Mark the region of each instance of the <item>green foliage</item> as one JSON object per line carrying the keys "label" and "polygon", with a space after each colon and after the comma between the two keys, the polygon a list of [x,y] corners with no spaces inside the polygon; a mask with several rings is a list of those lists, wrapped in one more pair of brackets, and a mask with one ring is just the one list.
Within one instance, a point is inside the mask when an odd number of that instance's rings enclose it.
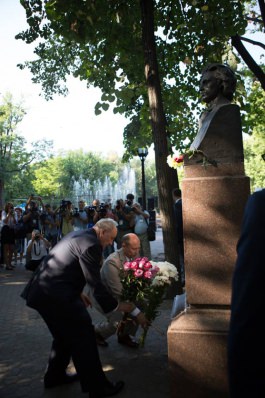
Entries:
{"label": "green foliage", "polygon": [[[130,120],[124,132],[124,143],[126,148],[125,161],[136,154],[136,148],[142,145],[149,147],[153,141],[150,125],[150,115],[144,71],[144,59],[142,39],[142,26],[140,5],[132,0],[125,2],[105,0],[94,2],[86,0],[57,0],[39,1],[20,1],[26,10],[29,29],[16,37],[31,42],[38,38],[40,42],[35,51],[38,59],[19,66],[29,68],[33,75],[33,81],[42,84],[46,97],[51,98],[56,93],[66,94],[67,90],[65,83],[68,75],[72,75],[86,81],[88,85],[99,86],[103,93],[101,101],[95,105],[95,113],[99,114],[108,108],[110,102],[115,102],[114,113],[122,113]],[[231,55],[231,49],[228,44],[231,35],[244,33],[246,26],[244,15],[244,7],[249,1],[242,2],[227,0],[210,0],[206,2],[199,0],[191,0],[184,3],[177,1],[161,0],[154,3],[157,55],[164,108],[166,120],[169,150],[172,146],[182,151],[187,144],[187,137],[191,142],[197,130],[196,113],[200,112],[198,101],[198,81],[203,65],[213,62],[222,62],[225,56],[235,68],[237,59]]]}
{"label": "green foliage", "polygon": [[3,188],[7,181],[7,187],[11,185],[9,183],[10,178],[14,178],[14,176],[27,168],[30,163],[40,160],[47,156],[47,152],[51,146],[51,142],[45,140],[32,143],[32,150],[26,150],[26,140],[17,133],[17,129],[25,114],[26,113],[22,103],[15,104],[11,94],[7,93],[3,98],[3,104],[0,105],[0,175],[1,183],[0,202],[3,202],[4,196]]}
{"label": "green foliage", "polygon": [[60,190],[61,184],[60,186],[61,164],[61,158],[52,158],[42,162],[37,165],[35,165],[32,171],[34,178],[32,182],[33,188],[33,192],[37,192],[41,197],[46,197],[59,196]]}
{"label": "green foliage", "polygon": [[49,158],[40,162],[35,163],[27,168],[26,172],[20,172],[19,177],[14,180],[18,189],[15,188],[12,181],[9,181],[8,188],[8,197],[21,197],[22,191],[24,197],[28,197],[30,192],[34,192],[48,200],[54,200],[59,203],[62,198],[72,197],[74,182],[79,182],[80,184],[85,180],[89,180],[90,185],[89,190],[93,192],[94,187],[98,181],[104,182],[107,175],[114,186],[120,177],[124,165],[116,155],[110,155],[106,159],[99,154],[95,154],[91,152],[84,152],[80,150],[64,152],[57,157]]}
{"label": "green foliage", "polygon": [[261,155],[265,153],[265,129],[261,130],[261,134],[253,132],[252,136],[245,139],[244,142],[245,166],[245,171],[246,175],[250,177],[251,191],[255,191],[255,189],[260,188],[265,188],[265,163],[261,156]]}
{"label": "green foliage", "polygon": [[245,117],[247,125],[249,126],[250,137],[245,137],[244,142],[245,168],[246,174],[250,177],[251,185],[251,190],[253,191],[257,188],[265,188],[265,163],[261,157],[265,152],[265,116],[264,112],[265,106],[265,94],[258,82],[254,81],[249,90],[248,101],[249,99],[249,111]]}
{"label": "green foliage", "polygon": [[33,185],[34,177],[31,172],[29,167],[17,173],[12,174],[12,177],[5,180],[4,190],[5,194],[5,198],[9,200],[10,198],[14,203],[15,205],[20,204],[24,199],[24,201],[28,198],[29,194],[35,192]]}

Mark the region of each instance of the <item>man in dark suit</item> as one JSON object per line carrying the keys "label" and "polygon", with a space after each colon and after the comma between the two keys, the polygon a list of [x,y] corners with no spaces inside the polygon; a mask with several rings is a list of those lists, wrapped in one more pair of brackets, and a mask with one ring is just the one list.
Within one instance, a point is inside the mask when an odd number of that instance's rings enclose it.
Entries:
{"label": "man in dark suit", "polygon": [[[101,281],[100,274],[100,268],[102,260],[102,251],[108,244],[112,244],[117,234],[116,222],[111,219],[102,218],[93,228],[86,230],[71,232],[55,245],[44,260],[23,292],[22,297],[26,298],[28,306],[37,310],[46,323],[53,337],[51,353],[47,370],[44,377],[44,384],[47,389],[62,384],[70,383],[78,378],[83,392],[89,392],[89,398],[99,398],[117,394],[123,388],[124,382],[111,383],[106,377],[103,371],[98,352],[94,328],[89,314],[86,308],[90,303],[88,298],[83,292],[84,287],[87,282],[94,290],[94,295],[104,312],[119,311],[131,313],[142,327],[149,325],[144,315],[131,303],[120,303],[108,293]],[[72,357],[77,374],[72,376],[66,373],[66,369]]]}
{"label": "man in dark suit", "polygon": [[265,397],[265,330],[263,317],[264,313],[265,299],[265,189],[256,192],[249,197],[245,210],[241,234],[237,248],[237,259],[232,284],[231,316],[228,340],[228,370],[230,394],[230,398],[260,398]]}

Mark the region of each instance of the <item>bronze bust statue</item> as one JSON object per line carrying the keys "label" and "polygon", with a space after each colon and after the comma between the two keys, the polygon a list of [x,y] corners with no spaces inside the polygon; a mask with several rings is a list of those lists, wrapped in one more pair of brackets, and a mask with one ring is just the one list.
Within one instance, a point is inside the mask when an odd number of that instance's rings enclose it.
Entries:
{"label": "bronze bust statue", "polygon": [[[206,111],[202,113],[199,123],[199,130],[190,148],[193,151],[197,151],[203,153],[206,157],[215,161],[215,163],[226,163],[243,161],[243,156],[242,133],[240,112],[238,106],[231,103],[236,87],[236,77],[230,66],[219,64],[211,64],[202,71],[202,76],[200,82],[200,91],[202,100],[208,105]],[[191,159],[185,159],[185,164],[193,164],[198,162],[198,155]]]}

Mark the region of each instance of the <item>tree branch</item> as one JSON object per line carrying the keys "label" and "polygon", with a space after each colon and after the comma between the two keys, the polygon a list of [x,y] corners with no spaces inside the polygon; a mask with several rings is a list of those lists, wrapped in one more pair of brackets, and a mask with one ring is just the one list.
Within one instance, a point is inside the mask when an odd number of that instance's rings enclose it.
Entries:
{"label": "tree branch", "polygon": [[263,29],[265,25],[265,1],[263,0],[258,0],[259,5],[261,13],[261,15],[263,22]]}
{"label": "tree branch", "polygon": [[250,21],[262,24],[263,22],[263,20],[258,18],[255,18],[247,16],[246,18],[248,22],[249,21]]}
{"label": "tree branch", "polygon": [[35,156],[33,156],[30,160],[26,162],[21,166],[19,168],[15,168],[11,170],[8,170],[4,168],[0,168],[0,173],[10,173],[19,172],[26,168],[35,158]]}
{"label": "tree branch", "polygon": [[255,41],[251,39],[246,38],[241,36],[239,36],[240,40],[243,41],[249,42],[250,44],[259,46],[260,47],[264,49],[265,51],[265,45],[263,43]]}
{"label": "tree branch", "polygon": [[239,54],[250,69],[260,82],[263,89],[265,90],[265,74],[258,64],[257,64],[249,53],[244,46],[239,36],[237,35],[231,37],[232,45],[235,47]]}

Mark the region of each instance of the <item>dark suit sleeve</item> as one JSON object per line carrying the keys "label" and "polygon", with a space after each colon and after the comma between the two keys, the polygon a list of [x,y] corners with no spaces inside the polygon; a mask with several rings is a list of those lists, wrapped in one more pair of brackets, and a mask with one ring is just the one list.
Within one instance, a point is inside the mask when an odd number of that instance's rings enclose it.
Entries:
{"label": "dark suit sleeve", "polygon": [[94,289],[94,296],[97,301],[100,305],[105,313],[113,311],[118,305],[118,301],[112,296],[110,294],[102,283],[100,275],[100,269],[99,265],[101,262],[102,256],[102,252],[98,246],[94,245],[84,252],[81,257],[79,261],[84,275],[87,283]]}
{"label": "dark suit sleeve", "polygon": [[[238,243],[237,250],[238,254],[233,278],[232,287],[231,316],[228,340],[228,367],[231,398],[247,396],[256,397],[265,396],[265,368],[264,362],[265,354],[265,330],[263,317],[265,300],[265,190],[263,190],[253,194],[249,199],[247,203],[244,215],[241,235]],[[262,391],[264,395],[258,395]]]}

